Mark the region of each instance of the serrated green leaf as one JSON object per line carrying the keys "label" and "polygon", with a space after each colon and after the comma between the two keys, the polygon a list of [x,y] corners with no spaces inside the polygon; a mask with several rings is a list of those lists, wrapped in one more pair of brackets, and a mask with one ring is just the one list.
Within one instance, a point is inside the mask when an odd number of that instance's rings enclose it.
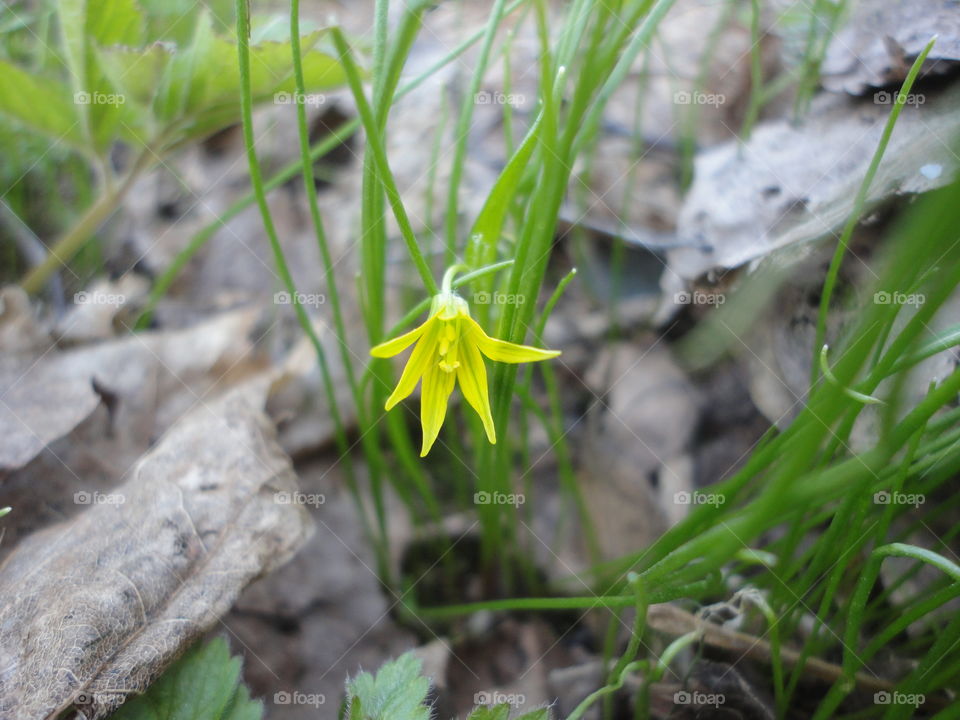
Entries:
{"label": "serrated green leaf", "polygon": [[430,720],[430,709],[424,704],[430,685],[429,680],[421,675],[421,660],[411,653],[407,653],[395,660],[384,664],[374,677],[365,671],[347,683],[347,698],[350,705],[350,720]]}
{"label": "serrated green leaf", "polygon": [[99,45],[121,44],[131,46],[138,46],[143,43],[145,31],[145,18],[135,0],[98,0],[88,4],[86,10],[86,35]]}
{"label": "serrated green leaf", "polygon": [[212,15],[205,10],[198,17],[190,45],[182,51],[177,52],[165,70],[155,104],[154,109],[161,121],[169,122],[184,116],[191,92],[191,85],[202,76],[203,63],[209,52],[214,38]]}
{"label": "serrated green leaf", "polygon": [[0,114],[16,121],[29,129],[53,139],[70,143],[76,146],[82,145],[82,130],[79,114],[68,89],[56,82],[46,79],[40,80],[8,62],[0,60]]}
{"label": "serrated green leaf", "polygon": [[[505,703],[489,707],[479,707],[475,708],[468,718],[468,720],[509,720],[511,706]],[[514,720],[549,720],[549,712],[548,708],[540,708],[535,710],[514,718]]]}
{"label": "serrated green leaf", "polygon": [[251,701],[246,687],[240,684],[240,659],[231,657],[226,642],[220,637],[204,645],[196,646],[174,664],[142,695],[129,700],[112,716],[112,720],[261,720],[263,706],[257,701]]}
{"label": "serrated green leaf", "polygon": [[501,704],[496,706],[484,707],[476,707],[469,716],[467,720],[508,720],[510,712],[510,706],[506,704]]}
{"label": "serrated green leaf", "polygon": [[[197,82],[191,92],[188,107],[188,112],[197,113],[203,109],[238,103],[239,75],[236,42],[220,37],[215,37],[203,63],[203,82]],[[250,47],[251,90],[255,101],[267,99],[274,93],[282,91],[292,91],[294,87],[290,42],[270,42]],[[312,49],[319,41],[325,31],[316,31],[301,38],[306,91],[327,89],[345,83],[345,75],[339,61],[327,54]]]}
{"label": "serrated green leaf", "polygon": [[201,2],[194,0],[139,0],[140,5],[147,15],[147,28],[145,42],[150,43],[158,41],[171,42],[182,48],[189,46],[194,33],[194,28],[201,15],[206,13],[211,14],[216,32],[230,32],[235,25],[234,0],[205,0]]}
{"label": "serrated green leaf", "polygon": [[98,49],[97,56],[105,74],[117,91],[122,92],[128,101],[146,107],[151,107],[158,92],[159,81],[174,58],[173,48],[158,43],[144,48],[133,48],[118,46]]}
{"label": "serrated green leaf", "polygon": [[515,720],[549,720],[549,708],[540,708],[515,718]]}
{"label": "serrated green leaf", "polygon": [[86,0],[61,0],[57,5],[58,23],[60,29],[66,65],[71,76],[70,83],[75,92],[86,90]]}
{"label": "serrated green leaf", "polygon": [[[87,62],[88,82],[86,95],[89,103],[87,107],[90,133],[95,147],[100,150],[106,150],[113,141],[120,137],[133,141],[137,144],[145,143],[150,134],[147,128],[149,123],[148,116],[142,105],[138,104],[128,88],[114,81],[113,77],[123,78],[123,68],[110,64],[108,59],[100,57],[96,46],[91,46]],[[141,65],[133,68],[149,65],[145,60]]]}

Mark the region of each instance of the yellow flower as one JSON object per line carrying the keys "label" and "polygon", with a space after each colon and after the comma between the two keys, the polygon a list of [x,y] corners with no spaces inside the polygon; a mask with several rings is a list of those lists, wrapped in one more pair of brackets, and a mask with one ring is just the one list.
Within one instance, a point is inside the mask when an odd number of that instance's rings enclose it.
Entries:
{"label": "yellow flower", "polygon": [[433,297],[428,319],[416,329],[372,348],[371,355],[378,358],[391,358],[416,343],[396,388],[387,400],[385,406],[388,411],[411,394],[422,377],[421,404],[421,421],[423,433],[421,457],[427,454],[436,440],[445,417],[448,399],[457,381],[466,400],[481,417],[489,443],[496,443],[496,434],[489,402],[487,375],[482,355],[499,362],[518,363],[550,359],[560,355],[559,351],[542,350],[489,337],[470,315],[468,303],[450,290],[450,280],[445,276],[441,293]]}

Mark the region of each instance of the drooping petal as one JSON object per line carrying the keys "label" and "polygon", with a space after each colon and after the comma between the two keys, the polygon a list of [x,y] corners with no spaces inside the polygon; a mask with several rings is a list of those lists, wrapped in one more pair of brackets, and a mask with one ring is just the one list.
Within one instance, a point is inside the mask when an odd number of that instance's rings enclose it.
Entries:
{"label": "drooping petal", "polygon": [[538,361],[554,358],[560,355],[561,351],[546,350],[513,343],[489,337],[478,324],[472,318],[464,317],[464,329],[482,353],[492,360],[507,363],[518,363]]}
{"label": "drooping petal", "polygon": [[423,438],[421,457],[425,457],[436,440],[445,417],[448,400],[455,383],[455,373],[443,371],[434,359],[424,375],[421,394],[421,419]]}
{"label": "drooping petal", "polygon": [[410,395],[420,380],[428,370],[430,364],[436,362],[436,349],[439,332],[442,328],[442,324],[432,318],[420,327],[425,328],[425,332],[414,349],[394,390],[385,403],[385,410],[389,411],[398,403]]}
{"label": "drooping petal", "polygon": [[418,327],[398,337],[379,344],[370,349],[370,353],[373,357],[382,358],[387,358],[395,356],[407,348],[422,336],[435,321],[435,316],[431,316],[430,318]]}
{"label": "drooping petal", "polygon": [[463,396],[479,415],[482,420],[490,444],[496,444],[496,434],[489,401],[487,375],[483,359],[479,350],[474,343],[468,341],[460,343],[460,365],[457,369],[457,377]]}

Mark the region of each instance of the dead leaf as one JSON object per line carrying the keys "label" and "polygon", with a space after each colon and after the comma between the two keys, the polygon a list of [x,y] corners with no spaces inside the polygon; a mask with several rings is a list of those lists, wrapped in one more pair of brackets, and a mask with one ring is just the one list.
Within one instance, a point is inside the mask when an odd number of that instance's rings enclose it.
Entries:
{"label": "dead leaf", "polygon": [[[802,244],[836,233],[847,219],[890,112],[890,106],[825,95],[818,97],[805,125],[797,127],[786,119],[758,125],[746,146],[732,141],[697,157],[695,179],[678,219],[678,248],[668,252],[669,267],[662,280],[668,299],[687,283],[716,268],[735,268],[781,248]],[[923,106],[908,104],[901,113],[868,197],[868,208],[894,196],[925,192],[946,184],[955,176],[957,165],[948,144],[960,131],[960,86],[956,86],[935,97],[929,94]]]}
{"label": "dead leaf", "polygon": [[115,336],[115,318],[127,305],[144,297],[149,288],[149,283],[144,276],[128,272],[117,279],[101,278],[88,287],[74,294],[68,310],[56,323],[54,330],[61,343],[67,342],[74,343],[108,339]]}
{"label": "dead leaf", "polygon": [[[67,352],[48,351],[37,359],[32,356],[7,356],[0,360],[0,435],[5,439],[0,448],[0,471],[21,468],[52,442],[70,432],[99,405],[105,393],[125,400],[132,405],[151,401],[145,394],[158,393],[151,400],[159,402],[159,417],[150,416],[150,431],[161,430],[197,401],[197,393],[183,391],[186,379],[206,372],[220,361],[229,369],[250,353],[251,344],[247,336],[256,319],[256,313],[248,309],[220,315],[189,329],[169,333],[150,332],[128,336],[115,341],[84,346]],[[163,374],[171,381],[166,388],[157,387],[157,376]]]}
{"label": "dead leaf", "polygon": [[845,26],[836,34],[828,48],[822,67],[821,83],[828,90],[861,95],[867,88],[878,88],[901,83],[924,47],[935,34],[937,41],[924,63],[921,76],[950,72],[956,69],[956,61],[960,60],[960,15],[954,0],[860,0]]}
{"label": "dead leaf", "polygon": [[594,396],[587,420],[587,435],[583,452],[583,493],[606,557],[619,557],[634,548],[646,546],[668,527],[683,516],[688,508],[674,501],[676,494],[691,491],[693,470],[685,454],[694,432],[699,414],[697,393],[666,348],[653,344],[646,346],[623,343],[602,351],[586,377]]}
{"label": "dead leaf", "polygon": [[[269,383],[266,378],[199,407],[180,420],[134,468],[125,483],[89,501],[91,506],[73,520],[37,533],[20,542],[0,570],[0,593],[5,599],[0,614],[0,716],[51,719],[73,707],[81,718],[102,718],[121,704],[125,693],[143,691],[177,655],[228,610],[244,586],[289,559],[311,533],[303,506],[282,502],[280,493],[294,493],[297,484],[290,463],[275,441],[271,423],[261,410]],[[78,695],[91,702],[77,706]]]}

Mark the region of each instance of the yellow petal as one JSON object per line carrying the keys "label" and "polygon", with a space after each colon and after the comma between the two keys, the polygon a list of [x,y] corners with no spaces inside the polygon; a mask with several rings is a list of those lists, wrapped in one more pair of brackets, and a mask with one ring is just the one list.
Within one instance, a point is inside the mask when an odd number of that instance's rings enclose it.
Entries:
{"label": "yellow petal", "polygon": [[398,337],[379,344],[371,348],[370,353],[373,357],[382,358],[387,358],[395,356],[407,348],[423,335],[434,320],[434,316],[431,316],[428,320],[418,327]]}
{"label": "yellow petal", "polygon": [[460,344],[460,365],[457,369],[457,376],[463,396],[479,415],[482,420],[490,444],[496,444],[496,433],[489,402],[487,376],[483,359],[479,350],[475,344],[468,340]]}
{"label": "yellow petal", "polygon": [[455,381],[455,373],[443,371],[434,359],[424,375],[421,396],[421,421],[423,433],[423,440],[421,457],[426,456],[437,438],[445,417],[449,397],[453,389]]}
{"label": "yellow petal", "polygon": [[545,360],[560,356],[560,351],[545,350],[488,337],[478,323],[471,318],[465,316],[464,321],[469,336],[478,347],[481,352],[492,360],[507,363],[519,363]]}
{"label": "yellow petal", "polygon": [[415,347],[404,369],[400,379],[396,387],[385,403],[385,410],[389,411],[399,402],[411,394],[422,377],[427,371],[431,363],[435,363],[437,358],[436,350],[439,332],[443,326],[431,318],[420,328],[425,328],[425,333]]}

